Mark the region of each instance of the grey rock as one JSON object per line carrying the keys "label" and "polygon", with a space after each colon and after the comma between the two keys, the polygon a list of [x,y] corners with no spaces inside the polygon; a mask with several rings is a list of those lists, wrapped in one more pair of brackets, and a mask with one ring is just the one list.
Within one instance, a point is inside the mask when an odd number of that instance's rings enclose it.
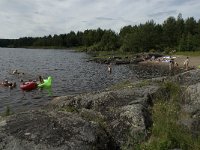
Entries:
{"label": "grey rock", "polygon": [[184,72],[180,74],[176,75],[173,77],[172,76],[172,80],[176,82],[178,81],[181,85],[185,85],[187,86],[195,84],[199,82],[200,82],[200,69],[194,69],[196,70],[192,70]]}
{"label": "grey rock", "polygon": [[196,83],[198,84],[194,84],[187,87],[186,90],[184,97],[184,102],[182,108],[182,110],[186,115],[182,118],[181,123],[188,127],[192,132],[193,133],[197,135],[200,135],[200,83]]}
{"label": "grey rock", "polygon": [[14,115],[7,120],[7,125],[1,128],[0,137],[0,145],[1,145],[0,149],[5,149],[9,150],[10,149],[21,150],[30,149],[28,150],[37,149],[45,150],[50,149],[54,150],[69,149],[101,149],[107,149],[109,140],[105,132],[99,125],[85,120],[80,117],[76,114],[65,112],[54,112],[36,111],[31,112],[26,112]]}
{"label": "grey rock", "polygon": [[[69,100],[69,97],[61,97],[62,100],[54,99],[51,104],[60,107],[62,103],[62,108],[72,106],[80,110],[80,114],[87,114],[89,118],[100,118],[106,127],[105,129],[116,145],[120,147],[126,143],[128,139],[133,137],[135,135],[142,134],[142,138],[146,138],[146,131],[152,124],[150,112],[149,114],[148,109],[151,103],[151,95],[159,90],[159,87],[155,85],[148,85],[146,86],[126,88],[124,89],[111,91],[83,94],[72,97]],[[54,100],[60,103],[53,103]]]}

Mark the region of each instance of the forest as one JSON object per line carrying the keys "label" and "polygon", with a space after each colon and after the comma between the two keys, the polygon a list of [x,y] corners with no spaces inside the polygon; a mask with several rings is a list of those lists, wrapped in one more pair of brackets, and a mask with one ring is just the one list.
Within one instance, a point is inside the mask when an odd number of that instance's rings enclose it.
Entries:
{"label": "forest", "polygon": [[119,50],[123,52],[135,52],[133,53],[155,51],[160,52],[172,50],[181,51],[200,51],[200,19],[196,21],[194,17],[190,17],[186,19],[182,19],[182,14],[178,14],[177,18],[173,17],[168,17],[162,24],[158,24],[154,22],[154,20],[147,21],[146,23],[137,25],[130,25],[122,27],[118,34],[111,29],[107,30],[104,30],[100,28],[96,29],[88,29],[84,31],[80,31],[76,32],[72,31],[66,34],[54,35],[50,35],[42,37],[24,37],[17,39],[0,39],[0,47],[25,48],[64,48],[81,47],[85,50],[90,51],[115,51]]}

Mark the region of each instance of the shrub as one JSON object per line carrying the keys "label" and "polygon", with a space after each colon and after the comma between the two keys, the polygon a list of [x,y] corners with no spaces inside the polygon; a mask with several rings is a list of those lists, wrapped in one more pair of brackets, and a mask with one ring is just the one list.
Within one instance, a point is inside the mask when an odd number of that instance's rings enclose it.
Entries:
{"label": "shrub", "polygon": [[[151,136],[149,138],[147,142],[142,143],[138,149],[147,150],[166,150],[170,149],[179,148],[185,150],[191,149],[194,150],[200,149],[200,138],[196,137],[197,138],[193,137],[189,130],[178,124],[180,114],[181,114],[180,106],[182,93],[181,91],[183,91],[180,86],[174,83],[170,82],[167,82],[163,84],[162,88],[164,88],[166,93],[168,94],[165,95],[163,94],[158,96],[158,99],[156,100],[152,109],[152,115],[153,123],[152,127],[150,131],[151,132]],[[166,95],[167,95],[167,99],[166,100]]]}

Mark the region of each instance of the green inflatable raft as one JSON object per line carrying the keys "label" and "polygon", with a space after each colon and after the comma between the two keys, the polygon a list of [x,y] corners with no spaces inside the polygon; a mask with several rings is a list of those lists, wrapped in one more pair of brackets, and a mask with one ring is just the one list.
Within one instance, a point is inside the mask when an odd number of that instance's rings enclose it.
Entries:
{"label": "green inflatable raft", "polygon": [[52,83],[52,77],[50,76],[49,75],[48,79],[44,79],[44,83],[40,84],[38,84],[38,87],[42,89],[46,89],[48,91],[49,95],[52,95],[51,91]]}

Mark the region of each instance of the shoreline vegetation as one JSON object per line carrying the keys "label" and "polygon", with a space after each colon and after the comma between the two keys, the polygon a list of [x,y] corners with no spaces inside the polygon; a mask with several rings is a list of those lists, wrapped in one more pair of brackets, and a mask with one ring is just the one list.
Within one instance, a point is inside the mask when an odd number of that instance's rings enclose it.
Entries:
{"label": "shoreline vegetation", "polygon": [[84,31],[80,31],[76,32],[72,31],[70,33],[57,35],[49,35],[42,37],[24,37],[17,39],[0,39],[0,47],[6,47],[19,48],[23,47],[30,48],[58,48],[65,49],[73,47],[76,48],[81,47],[82,50],[91,53],[99,51],[105,51],[116,52],[114,51],[122,52],[139,53],[148,52],[169,53],[170,51],[183,52],[187,51],[192,52],[196,52],[200,51],[200,20],[197,20],[193,17],[189,17],[185,19],[182,18],[182,14],[178,14],[177,18],[173,17],[168,17],[162,24],[158,24],[151,20],[139,25],[130,25],[122,27],[118,34],[111,29],[107,30],[99,28],[97,29],[89,29]]}

